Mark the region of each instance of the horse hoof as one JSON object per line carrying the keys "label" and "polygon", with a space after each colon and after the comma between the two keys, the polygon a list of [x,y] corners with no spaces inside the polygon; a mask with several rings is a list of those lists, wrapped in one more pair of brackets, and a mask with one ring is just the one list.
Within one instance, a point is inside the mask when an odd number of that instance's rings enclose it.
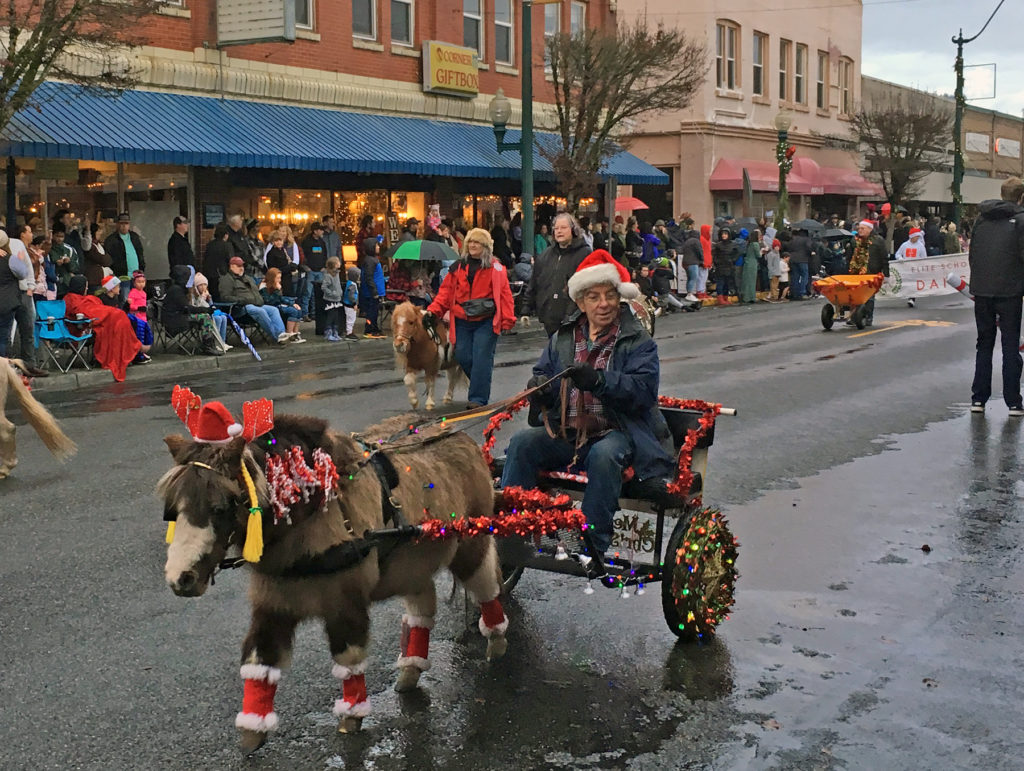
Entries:
{"label": "horse hoof", "polygon": [[244,755],[251,754],[263,746],[267,739],[267,733],[255,731],[247,729],[239,729],[240,733],[240,747]]}
{"label": "horse hoof", "polygon": [[417,688],[420,675],[420,670],[415,667],[401,667],[394,688],[397,693],[402,693],[411,691]]}
{"label": "horse hoof", "polygon": [[417,409],[419,405],[419,404],[418,400],[410,400],[410,404],[412,409]]}
{"label": "horse hoof", "polygon": [[447,405],[452,403],[454,400],[452,396],[445,396],[443,399],[443,404]]}
{"label": "horse hoof", "polygon": [[362,718],[349,716],[345,716],[340,719],[338,729],[339,733],[357,733],[361,730]]}
{"label": "horse hoof", "polygon": [[496,636],[488,639],[488,643],[486,653],[486,660],[492,661],[504,656],[507,650],[507,639],[502,636]]}
{"label": "horse hoof", "polygon": [[429,411],[435,410],[434,409],[436,405],[433,401],[428,401],[425,405],[425,409]]}

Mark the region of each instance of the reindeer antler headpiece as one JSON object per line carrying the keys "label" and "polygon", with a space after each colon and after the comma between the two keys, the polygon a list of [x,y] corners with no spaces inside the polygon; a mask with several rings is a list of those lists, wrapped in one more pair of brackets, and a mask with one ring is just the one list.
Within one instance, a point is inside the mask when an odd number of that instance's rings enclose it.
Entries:
{"label": "reindeer antler headpiece", "polygon": [[[267,398],[243,403],[243,423],[239,425],[221,402],[211,402],[203,404],[201,399],[189,389],[176,385],[172,391],[171,404],[195,441],[209,443],[225,443],[240,435],[250,442],[273,429],[273,402]],[[244,461],[240,464],[242,477],[249,496],[250,506],[245,543],[243,547],[243,558],[250,562],[258,562],[263,553],[262,512],[251,476]],[[174,541],[174,521],[168,523],[167,542]]]}

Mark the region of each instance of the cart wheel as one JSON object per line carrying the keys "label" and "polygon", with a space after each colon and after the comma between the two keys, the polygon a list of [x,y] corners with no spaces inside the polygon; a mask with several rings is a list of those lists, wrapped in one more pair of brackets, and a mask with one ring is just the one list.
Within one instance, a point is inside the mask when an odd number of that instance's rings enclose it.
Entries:
{"label": "cart wheel", "polygon": [[852,314],[852,319],[857,329],[861,330],[865,328],[865,317],[866,313],[865,308],[862,304],[854,310]]}
{"label": "cart wheel", "polygon": [[821,322],[825,330],[829,330],[833,327],[835,316],[835,308],[830,302],[822,307],[821,314]]}
{"label": "cart wheel", "polygon": [[524,573],[525,568],[518,566],[501,565],[501,590],[503,595],[510,596]]}
{"label": "cart wheel", "polygon": [[725,516],[717,508],[693,509],[677,521],[667,545],[662,585],[662,602],[665,619],[672,632],[685,642],[708,642],[714,636],[717,625],[723,620],[734,602],[734,589],[737,572],[735,566],[738,544],[730,532]]}

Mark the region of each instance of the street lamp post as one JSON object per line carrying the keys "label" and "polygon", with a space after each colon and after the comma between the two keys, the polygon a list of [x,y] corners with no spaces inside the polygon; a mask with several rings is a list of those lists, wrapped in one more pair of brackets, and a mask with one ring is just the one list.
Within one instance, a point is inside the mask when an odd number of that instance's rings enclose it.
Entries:
{"label": "street lamp post", "polygon": [[788,193],[786,184],[787,176],[792,167],[792,153],[788,143],[788,131],[792,124],[792,118],[790,114],[784,111],[777,114],[774,120],[774,125],[777,131],[776,158],[779,170],[779,187],[778,204],[774,222],[775,231],[781,230],[785,224],[785,218],[788,202]]}
{"label": "street lamp post", "polygon": [[500,87],[490,102],[488,111],[493,127],[498,153],[508,150],[518,151],[521,155],[522,245],[524,254],[532,254],[534,247],[534,151],[532,80],[533,65],[532,56],[532,20],[533,0],[523,0],[521,15],[522,40],[521,45],[521,80],[522,126],[520,142],[504,142],[507,122],[511,116],[511,104]]}

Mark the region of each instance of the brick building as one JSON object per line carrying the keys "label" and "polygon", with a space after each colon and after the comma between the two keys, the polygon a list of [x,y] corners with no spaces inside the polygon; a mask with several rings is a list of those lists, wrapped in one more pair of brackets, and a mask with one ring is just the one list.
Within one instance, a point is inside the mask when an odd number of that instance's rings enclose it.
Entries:
{"label": "brick building", "polygon": [[[205,243],[215,222],[232,213],[301,225],[330,212],[337,216],[343,233],[354,233],[360,218],[371,213],[385,234],[411,216],[423,221],[431,205],[439,205],[441,215],[487,225],[495,213],[512,211],[519,205],[520,159],[516,152],[497,153],[487,107],[499,88],[513,101],[512,128],[520,123],[522,0],[168,0],[146,24],[150,45],[125,53],[126,61],[141,73],[139,87],[116,99],[101,99],[60,83],[45,83],[43,110],[21,112],[4,133],[1,150],[13,161],[20,211],[28,218],[68,207],[81,217],[106,218],[127,207],[141,235],[162,255],[174,214],[189,214],[196,243]],[[615,0],[566,0],[533,8],[535,122],[540,130],[553,127],[551,83],[543,76],[542,52],[545,34],[615,24]],[[625,152],[611,161],[608,171],[624,183],[659,183],[664,175]],[[535,152],[538,203],[550,202],[556,193],[551,165]]]}

